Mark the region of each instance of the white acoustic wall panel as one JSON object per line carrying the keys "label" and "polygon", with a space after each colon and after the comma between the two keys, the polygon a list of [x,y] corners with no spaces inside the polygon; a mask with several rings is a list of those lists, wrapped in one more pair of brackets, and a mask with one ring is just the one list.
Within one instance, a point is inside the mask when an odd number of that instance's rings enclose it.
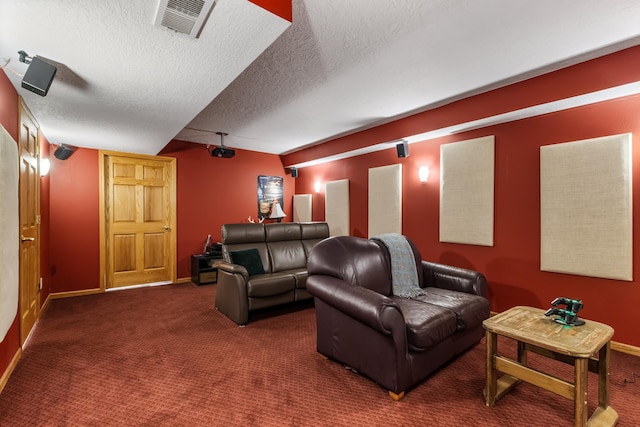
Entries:
{"label": "white acoustic wall panel", "polygon": [[350,235],[350,211],[349,188],[349,179],[342,180],[333,181],[325,183],[325,221],[329,224],[330,236]]}
{"label": "white acoustic wall panel", "polygon": [[475,139],[442,145],[440,149],[441,161],[440,202],[440,242],[446,242],[487,246],[493,246],[494,232],[494,172],[495,160],[494,135]]}
{"label": "white acoustic wall panel", "polygon": [[402,164],[394,164],[394,165],[373,168],[369,168],[368,198],[368,236],[371,237],[379,234],[388,233],[395,233],[402,234]]}
{"label": "white acoustic wall panel", "polygon": [[293,222],[308,222],[312,221],[312,194],[299,194],[293,196]]}
{"label": "white acoustic wall panel", "polygon": [[541,197],[541,270],[548,271],[631,281],[633,270],[632,209],[632,134],[624,134],[545,146],[540,148]]}
{"label": "white acoustic wall panel", "polygon": [[19,228],[18,195],[19,166],[17,144],[5,129],[0,124],[0,342],[2,342],[16,317],[18,310],[19,288]]}

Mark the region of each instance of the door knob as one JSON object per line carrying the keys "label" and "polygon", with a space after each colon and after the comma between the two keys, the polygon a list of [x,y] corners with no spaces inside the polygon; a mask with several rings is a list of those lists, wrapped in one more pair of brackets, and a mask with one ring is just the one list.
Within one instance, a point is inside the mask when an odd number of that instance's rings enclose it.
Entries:
{"label": "door knob", "polygon": [[164,230],[168,230],[171,228],[167,225],[165,225],[164,228]]}
{"label": "door knob", "polygon": [[21,242],[30,241],[34,241],[35,239],[35,237],[26,237],[22,235],[19,237],[21,238]]}

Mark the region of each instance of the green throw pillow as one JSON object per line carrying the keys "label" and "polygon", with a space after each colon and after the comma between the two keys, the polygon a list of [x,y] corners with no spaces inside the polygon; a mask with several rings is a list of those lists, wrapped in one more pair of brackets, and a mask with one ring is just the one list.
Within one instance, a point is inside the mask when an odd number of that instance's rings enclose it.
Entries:
{"label": "green throw pillow", "polygon": [[249,249],[247,250],[243,250],[230,252],[230,255],[232,263],[242,265],[247,269],[249,276],[252,276],[265,273],[261,258],[259,253],[257,249]]}

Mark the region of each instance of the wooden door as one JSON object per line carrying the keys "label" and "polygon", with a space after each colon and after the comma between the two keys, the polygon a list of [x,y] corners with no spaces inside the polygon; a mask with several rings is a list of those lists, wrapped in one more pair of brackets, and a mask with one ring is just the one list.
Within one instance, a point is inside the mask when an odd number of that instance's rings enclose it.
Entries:
{"label": "wooden door", "polygon": [[19,159],[20,163],[19,182],[19,207],[20,241],[19,257],[20,261],[20,292],[20,325],[21,345],[26,341],[40,313],[40,284],[39,229],[40,225],[39,204],[40,179],[39,172],[39,148],[38,127],[35,120],[21,99],[20,109]]}
{"label": "wooden door", "polygon": [[175,158],[133,155],[101,152],[104,181],[104,217],[105,239],[104,255],[106,289],[154,283],[174,283],[176,279],[175,263],[176,255],[175,220],[176,216],[175,175]]}

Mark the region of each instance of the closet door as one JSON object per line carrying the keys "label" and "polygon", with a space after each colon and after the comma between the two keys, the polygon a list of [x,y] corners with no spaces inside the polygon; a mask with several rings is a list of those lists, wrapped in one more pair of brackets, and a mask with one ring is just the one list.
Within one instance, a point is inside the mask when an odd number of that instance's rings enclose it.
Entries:
{"label": "closet door", "polygon": [[19,251],[20,265],[20,326],[21,344],[24,344],[40,314],[40,258],[39,253],[40,209],[39,140],[37,123],[21,99],[20,105],[19,164],[19,215],[20,247]]}

